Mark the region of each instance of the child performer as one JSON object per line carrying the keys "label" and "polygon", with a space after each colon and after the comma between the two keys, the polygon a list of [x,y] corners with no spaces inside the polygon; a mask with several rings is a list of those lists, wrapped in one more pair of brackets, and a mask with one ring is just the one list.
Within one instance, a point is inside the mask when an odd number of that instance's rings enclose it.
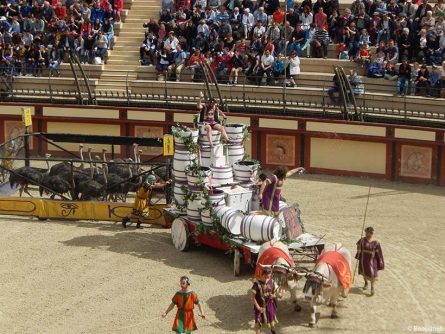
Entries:
{"label": "child performer", "polygon": [[263,268],[262,277],[254,282],[251,290],[252,294],[252,301],[254,305],[255,323],[255,333],[260,334],[262,328],[267,328],[271,330],[271,334],[276,334],[275,327],[278,321],[276,317],[277,308],[277,304],[275,292],[275,286],[272,277],[272,268]]}
{"label": "child performer", "polygon": [[190,279],[186,276],[182,276],[180,279],[180,285],[181,289],[172,297],[172,302],[167,309],[162,315],[162,318],[165,318],[170,311],[176,306],[178,307],[175,319],[172,328],[173,332],[180,333],[185,333],[189,334],[193,331],[197,330],[193,309],[195,304],[198,305],[199,312],[199,316],[203,319],[205,319],[205,316],[203,312],[202,306],[199,302],[197,294],[190,289]]}

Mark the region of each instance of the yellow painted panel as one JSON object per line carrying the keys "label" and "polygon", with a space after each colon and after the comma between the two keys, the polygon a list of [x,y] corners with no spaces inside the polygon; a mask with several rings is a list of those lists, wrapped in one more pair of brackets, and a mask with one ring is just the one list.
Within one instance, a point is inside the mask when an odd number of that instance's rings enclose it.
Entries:
{"label": "yellow painted panel", "polygon": [[311,138],[310,167],[347,171],[385,174],[386,168],[386,144],[382,143],[377,143],[357,141],[320,138]]}
{"label": "yellow painted panel", "polygon": [[[54,122],[47,122],[47,132],[50,133],[83,134],[117,136],[120,136],[120,126],[118,125],[95,124],[83,123],[76,123]],[[92,148],[94,152],[100,152],[103,148],[107,149],[109,154],[111,151],[111,145],[93,144],[85,144],[84,152],[90,147]],[[77,151],[80,146],[76,143],[56,143],[64,148],[71,151]],[[116,144],[115,149],[115,153],[120,153],[120,146]],[[48,145],[48,149],[56,151],[59,150],[53,146]]]}
{"label": "yellow painted panel", "polygon": [[1,105],[0,108],[0,114],[5,115],[22,115],[22,108],[27,108],[31,109],[31,115],[35,115],[35,111],[34,107],[30,106],[15,106],[5,105]]}
{"label": "yellow painted panel", "polygon": [[284,129],[297,130],[298,128],[298,121],[294,120],[290,120],[270,119],[260,118],[259,121],[259,127],[261,128],[265,128]]}
{"label": "yellow painted panel", "polygon": [[175,113],[174,116],[174,122],[183,123],[193,123],[194,114],[179,113]]}
{"label": "yellow painted panel", "polygon": [[43,115],[46,116],[69,117],[84,118],[93,118],[114,119],[119,119],[119,110],[103,109],[76,108],[47,107],[43,107]]}
{"label": "yellow painted panel", "polygon": [[307,131],[325,132],[332,133],[355,134],[362,135],[375,136],[379,136],[386,137],[386,127],[368,126],[364,125],[344,124],[333,123],[321,122],[314,122],[310,121],[312,122],[307,122],[306,127]]}
{"label": "yellow painted panel", "polygon": [[435,141],[435,132],[431,131],[404,129],[396,128],[395,131],[395,137],[398,138],[413,139],[431,141]]}
{"label": "yellow painted panel", "polygon": [[128,116],[127,114],[128,119],[137,120],[142,120],[161,121],[165,121],[165,113],[163,112],[142,111],[138,110],[128,110]]}
{"label": "yellow painted panel", "polygon": [[248,117],[244,117],[234,116],[230,115],[229,117],[228,115],[227,123],[233,123],[244,124],[250,126],[250,118]]}
{"label": "yellow painted panel", "polygon": [[[5,198],[0,198],[0,214],[7,214],[25,216],[32,216],[41,218],[58,219],[90,220],[107,221],[121,221],[123,217],[127,216],[131,213],[133,204],[129,203],[116,203],[104,202],[82,201],[69,201],[29,198],[20,198],[9,197]],[[157,204],[149,208],[149,217],[144,219],[144,222],[164,225],[163,213],[163,209],[168,206],[164,204]]]}

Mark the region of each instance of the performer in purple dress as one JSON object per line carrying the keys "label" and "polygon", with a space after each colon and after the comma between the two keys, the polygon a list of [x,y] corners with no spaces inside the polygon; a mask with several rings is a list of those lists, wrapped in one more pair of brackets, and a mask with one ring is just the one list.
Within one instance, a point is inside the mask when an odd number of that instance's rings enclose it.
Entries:
{"label": "performer in purple dress", "polygon": [[371,296],[375,294],[374,286],[378,276],[378,271],[384,269],[384,262],[382,250],[380,244],[377,240],[373,240],[373,236],[374,230],[372,227],[367,227],[365,230],[366,236],[360,239],[357,243],[357,253],[355,257],[359,262],[359,274],[364,276],[365,284],[363,288],[365,291],[368,286],[368,281],[372,282],[371,283]]}
{"label": "performer in purple dress", "polygon": [[264,180],[261,186],[258,197],[262,204],[262,208],[264,212],[268,215],[275,216],[279,216],[279,204],[281,197],[281,193],[285,178],[295,173],[302,173],[304,170],[304,168],[300,167],[293,169],[289,171],[284,167],[280,166],[275,170],[273,175],[269,176],[266,180]]}
{"label": "performer in purple dress", "polygon": [[266,328],[270,329],[272,334],[276,334],[275,330],[274,328],[278,321],[276,317],[277,309],[277,304],[275,292],[275,286],[272,277],[272,268],[264,268],[263,270],[261,279],[255,281],[251,289],[252,295],[252,300],[254,305],[255,323],[255,330],[256,334],[260,334],[262,328]]}

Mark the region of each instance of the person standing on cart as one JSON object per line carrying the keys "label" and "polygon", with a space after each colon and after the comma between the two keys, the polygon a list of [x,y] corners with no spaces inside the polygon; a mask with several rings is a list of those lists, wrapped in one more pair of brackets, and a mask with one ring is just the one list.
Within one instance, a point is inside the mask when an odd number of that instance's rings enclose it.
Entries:
{"label": "person standing on cart", "polygon": [[172,331],[176,333],[190,333],[193,331],[197,330],[193,309],[196,304],[199,310],[199,316],[203,319],[205,319],[205,316],[203,312],[202,306],[196,293],[190,289],[190,279],[186,276],[182,276],[180,279],[180,285],[181,289],[173,296],[172,301],[166,311],[162,314],[162,318],[165,318],[170,311],[176,306],[177,310],[176,316],[172,327]]}
{"label": "person standing on cart", "polygon": [[287,171],[286,167],[281,166],[276,168],[273,174],[265,179],[262,183],[260,189],[258,196],[263,210],[267,215],[274,216],[279,216],[279,203],[281,199],[281,193],[285,178],[297,173],[302,173],[304,170],[304,168],[300,167]]}
{"label": "person standing on cart", "polygon": [[384,269],[384,262],[382,250],[379,242],[373,239],[374,230],[373,227],[367,227],[365,230],[366,235],[357,242],[357,253],[355,257],[359,262],[359,275],[363,275],[365,283],[363,288],[365,291],[368,287],[368,281],[372,282],[371,283],[371,297],[375,294],[374,286],[378,276],[378,271]]}
{"label": "person standing on cart", "polygon": [[146,179],[136,192],[135,200],[131,214],[122,219],[122,225],[125,229],[128,222],[136,222],[136,227],[140,228],[141,223],[147,218],[149,217],[149,205],[151,194],[153,189],[163,188],[171,182],[170,180],[166,182],[157,183],[155,175],[148,175]]}
{"label": "person standing on cart", "polygon": [[277,298],[275,294],[276,290],[275,284],[272,279],[272,269],[269,267],[263,269],[261,278],[256,280],[253,285],[251,290],[252,296],[252,301],[254,305],[255,327],[255,333],[260,334],[262,329],[266,328],[270,330],[272,334],[276,334],[275,326],[278,322],[276,315],[277,311]]}

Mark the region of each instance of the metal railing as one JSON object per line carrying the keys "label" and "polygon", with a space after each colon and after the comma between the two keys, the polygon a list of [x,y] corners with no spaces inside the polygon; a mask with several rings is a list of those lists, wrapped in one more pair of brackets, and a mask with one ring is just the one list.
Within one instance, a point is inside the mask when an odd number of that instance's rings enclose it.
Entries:
{"label": "metal railing", "polygon": [[[277,85],[271,77],[268,85],[265,77],[241,74],[238,79],[238,84],[227,87],[224,80],[219,81],[222,96],[231,112],[290,115],[341,118],[340,106],[333,102],[328,95],[328,89],[330,85],[329,76],[308,78],[303,74],[295,79],[297,87],[289,87],[282,81],[286,79],[281,75]],[[98,79],[98,85],[107,84],[114,89],[105,89],[98,87],[91,87],[91,95],[96,104],[105,106],[150,107],[184,109],[194,110],[199,91],[206,91],[204,82],[192,82],[188,68],[181,72],[181,84],[186,82],[187,86],[177,84],[174,77],[169,81],[165,75],[162,81],[157,80],[156,72],[113,71],[113,77],[106,80]],[[427,105],[434,102],[435,98],[415,99],[406,96],[394,98],[397,82],[393,81],[393,90],[389,90],[386,79],[369,79],[377,83],[369,85],[365,79],[365,94],[356,96],[357,108],[365,120],[384,118],[389,121],[408,122],[426,121],[445,125],[445,112],[437,108],[431,108]],[[79,95],[74,83],[70,86],[60,87],[60,78],[42,78],[42,86],[47,80],[47,88],[38,88],[26,87],[26,82],[14,79],[9,89],[3,89],[2,100],[8,102],[52,103],[57,104],[85,104],[89,99],[89,94],[83,82],[79,81],[81,91]],[[92,74],[86,66],[85,77],[90,80]],[[266,86],[270,87],[267,93],[257,90]],[[387,85],[379,85],[377,80],[380,80]],[[435,92],[439,97],[443,89]]]}

